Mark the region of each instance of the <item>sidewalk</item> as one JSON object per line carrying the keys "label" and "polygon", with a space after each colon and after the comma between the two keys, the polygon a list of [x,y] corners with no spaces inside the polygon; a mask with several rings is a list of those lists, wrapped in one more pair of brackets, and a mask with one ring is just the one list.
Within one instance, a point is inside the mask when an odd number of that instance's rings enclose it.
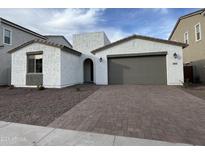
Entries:
{"label": "sidewalk", "polygon": [[22,124],[0,121],[0,146],[15,145],[23,146],[28,145],[35,145],[40,146],[44,145],[53,146],[64,146],[68,145],[75,146],[127,146],[167,146],[188,145],[186,144],[165,142],[152,140],[142,139],[126,137],[117,136],[102,134],[93,133],[70,130],[59,129],[46,127],[37,126]]}

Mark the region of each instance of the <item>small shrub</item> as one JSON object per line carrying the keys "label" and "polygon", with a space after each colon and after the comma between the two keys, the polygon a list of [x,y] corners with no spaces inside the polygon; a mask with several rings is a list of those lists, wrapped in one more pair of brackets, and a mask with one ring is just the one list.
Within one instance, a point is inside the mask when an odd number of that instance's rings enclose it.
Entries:
{"label": "small shrub", "polygon": [[44,90],[45,88],[42,84],[41,85],[37,85],[37,89],[40,90]]}
{"label": "small shrub", "polygon": [[76,91],[80,91],[82,90],[78,87],[77,86]]}
{"label": "small shrub", "polygon": [[185,82],[183,84],[184,88],[187,88],[191,86],[193,84],[188,80],[190,79],[185,79]]}
{"label": "small shrub", "polygon": [[14,85],[9,85],[9,89],[11,90],[14,89]]}
{"label": "small shrub", "polygon": [[198,84],[201,83],[200,78],[199,76],[198,76],[196,76],[194,80],[196,81],[194,82]]}

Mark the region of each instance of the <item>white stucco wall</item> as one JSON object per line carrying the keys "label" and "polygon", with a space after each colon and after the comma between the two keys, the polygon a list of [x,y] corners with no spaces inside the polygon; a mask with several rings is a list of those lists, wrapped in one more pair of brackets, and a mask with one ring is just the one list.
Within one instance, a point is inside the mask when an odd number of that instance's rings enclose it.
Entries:
{"label": "white stucco wall", "polygon": [[[107,55],[124,54],[154,52],[159,52],[164,51],[168,52],[167,57],[166,55],[167,79],[167,85],[182,85],[183,81],[184,81],[183,72],[183,64],[182,47],[168,44],[150,41],[139,39],[134,39],[112,47],[96,53],[95,56],[95,63],[96,67],[95,72],[96,80],[96,84],[102,84],[107,85],[108,83],[108,78],[107,59]],[[173,56],[174,52],[178,54],[179,58],[175,59]],[[103,57],[103,61],[99,63],[99,57]],[[177,62],[177,65],[172,64]]]}
{"label": "white stucco wall", "polygon": [[82,66],[84,65],[81,65],[81,56],[79,56],[69,53],[65,51],[61,51],[61,87],[64,87],[72,85],[79,84],[83,82],[82,77]]}
{"label": "white stucco wall", "polygon": [[91,53],[91,51],[97,48],[104,46],[111,43],[110,42],[110,41],[104,32],[93,32],[89,33],[85,33],[75,34],[73,36],[73,49],[74,49],[81,52],[82,53],[81,60],[81,67],[77,70],[80,71],[80,77],[82,82],[84,82],[84,72],[83,68],[84,62],[86,59],[91,59],[93,62],[93,79],[95,84],[96,82],[96,64],[95,66],[96,60],[96,56]]}
{"label": "white stucco wall", "polygon": [[13,53],[12,54],[12,71],[11,84],[17,87],[27,87],[26,83],[27,63],[27,54],[25,53],[30,52],[43,51],[43,84],[45,87],[52,88],[59,88],[61,87],[60,76],[60,68],[61,51],[59,48],[53,47],[47,45],[36,43],[29,45]]}
{"label": "white stucco wall", "polygon": [[[92,59],[94,64],[94,83],[101,85],[108,85],[107,55],[124,54],[140,53],[153,52],[158,52],[165,51],[168,53],[166,57],[167,69],[167,85],[181,85],[183,82],[183,66],[182,47],[177,46],[168,44],[150,41],[138,39],[134,39],[112,47],[99,52],[94,55],[90,53],[85,53],[80,56],[77,56],[64,51],[62,51],[58,48],[42,44],[36,43],[32,44],[17,51],[12,54],[12,84],[17,87],[26,87],[26,79],[27,57],[26,53],[29,52],[43,51],[43,86],[50,88],[59,88],[80,83],[84,82],[83,81],[83,63],[86,58]],[[174,52],[178,54],[179,58],[175,59],[173,56]],[[102,56],[103,60],[101,63],[98,59]]]}
{"label": "white stucco wall", "polygon": [[110,42],[105,33],[103,32],[90,32],[92,33],[88,33],[74,34],[73,37],[73,49],[74,49],[83,53],[86,54],[90,55],[91,54],[90,51],[91,51],[98,48],[103,46],[109,44]]}

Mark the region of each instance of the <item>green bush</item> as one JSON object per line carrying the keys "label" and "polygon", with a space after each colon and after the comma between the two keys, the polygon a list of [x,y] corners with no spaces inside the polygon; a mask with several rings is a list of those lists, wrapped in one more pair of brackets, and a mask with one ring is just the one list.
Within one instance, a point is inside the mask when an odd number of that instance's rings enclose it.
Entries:
{"label": "green bush", "polygon": [[42,84],[41,85],[37,85],[37,89],[40,90],[44,90],[45,88]]}
{"label": "green bush", "polygon": [[187,88],[191,86],[193,84],[188,80],[190,79],[186,79],[184,82],[183,86],[185,87],[183,88]]}
{"label": "green bush", "polygon": [[9,85],[9,89],[11,90],[14,89],[14,85]]}
{"label": "green bush", "polygon": [[77,86],[76,91],[80,91],[82,90],[78,87]]}

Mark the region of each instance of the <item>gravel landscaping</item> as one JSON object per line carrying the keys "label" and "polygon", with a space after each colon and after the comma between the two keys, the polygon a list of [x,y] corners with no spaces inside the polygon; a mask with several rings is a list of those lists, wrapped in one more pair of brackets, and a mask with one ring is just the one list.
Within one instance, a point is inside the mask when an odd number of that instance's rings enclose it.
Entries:
{"label": "gravel landscaping", "polygon": [[74,106],[79,103],[97,90],[100,86],[90,85],[77,85],[71,87],[60,89],[52,89],[38,90],[34,88],[18,88],[10,89],[7,87],[0,87],[0,120],[28,124],[46,126],[61,115],[69,110]]}
{"label": "gravel landscaping", "polygon": [[203,85],[199,85],[195,86],[191,86],[186,88],[182,88],[185,92],[189,93],[195,96],[205,100],[205,86]]}

